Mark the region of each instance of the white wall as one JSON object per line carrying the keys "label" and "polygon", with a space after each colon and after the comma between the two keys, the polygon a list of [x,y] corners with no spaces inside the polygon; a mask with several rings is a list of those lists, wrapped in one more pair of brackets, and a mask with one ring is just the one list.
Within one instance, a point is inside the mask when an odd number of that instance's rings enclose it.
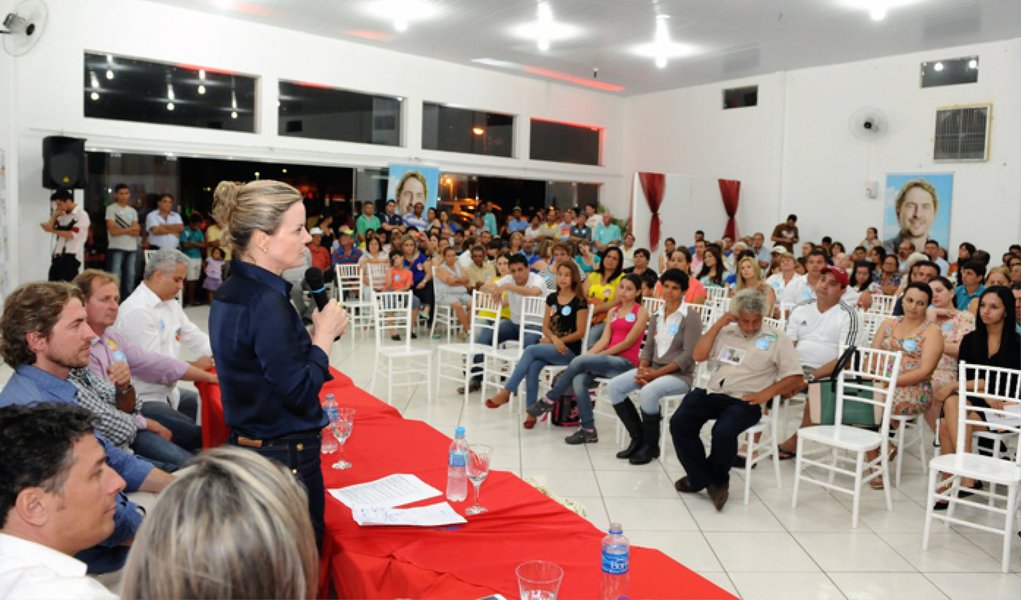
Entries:
{"label": "white wall", "polygon": [[[12,100],[17,103],[16,141],[21,232],[16,246],[21,258],[15,277],[23,281],[45,277],[47,236],[36,227],[28,226],[46,218],[48,193],[40,187],[42,137],[59,133],[87,138],[88,149],[244,158],[352,166],[384,166],[391,162],[424,162],[448,171],[539,179],[602,183],[601,200],[612,205],[626,206],[628,182],[622,171],[622,98],[536,80],[213,16],[137,0],[50,0],[50,23],[42,42],[29,54],[19,59]],[[195,64],[259,76],[257,134],[252,134],[93,119],[83,117],[81,85],[84,51],[96,51],[174,63]],[[276,136],[276,89],[279,78],[312,82],[336,87],[405,97],[404,147],[396,148]],[[479,157],[421,150],[421,104],[424,99],[519,115],[515,127],[515,155],[523,158]],[[580,166],[528,160],[528,118],[533,116],[606,127],[602,167]],[[10,93],[5,85],[0,96]]]}
{"label": "white wall", "polygon": [[[800,70],[628,98],[625,103],[625,169],[740,179],[742,184],[738,221],[740,232],[768,231],[788,213],[798,213],[803,240],[817,240],[828,234],[848,245],[858,243],[869,225],[882,226],[883,199],[867,200],[864,189],[866,179],[884,181],[886,172],[955,171],[954,209],[951,227],[952,254],[959,243],[968,239],[998,255],[1021,237],[1021,39]],[[934,163],[931,159],[935,109],[940,106],[993,102],[990,161],[982,163]],[[921,89],[918,85],[920,61],[965,56],[980,55],[980,76],[977,84]],[[862,106],[875,106],[887,113],[891,126],[888,134],[870,143],[858,141],[847,130],[850,115]],[[759,84],[759,106],[750,109],[720,110],[722,88]],[[705,201],[722,206],[718,193]],[[723,231],[706,233],[715,238]]]}

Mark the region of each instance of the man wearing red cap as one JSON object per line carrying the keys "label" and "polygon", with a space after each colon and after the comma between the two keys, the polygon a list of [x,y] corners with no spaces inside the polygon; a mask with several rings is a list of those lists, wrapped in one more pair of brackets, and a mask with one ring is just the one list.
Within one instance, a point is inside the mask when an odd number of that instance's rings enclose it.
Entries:
{"label": "man wearing red cap", "polygon": [[[786,332],[795,344],[795,349],[806,375],[806,384],[832,374],[840,353],[840,347],[860,344],[861,330],[857,308],[840,299],[849,285],[849,276],[843,269],[833,266],[824,266],[815,287],[815,299],[805,301],[795,306],[788,317]],[[796,433],[780,445],[781,459],[793,457],[796,450]],[[810,425],[808,408],[806,404],[802,425]]]}

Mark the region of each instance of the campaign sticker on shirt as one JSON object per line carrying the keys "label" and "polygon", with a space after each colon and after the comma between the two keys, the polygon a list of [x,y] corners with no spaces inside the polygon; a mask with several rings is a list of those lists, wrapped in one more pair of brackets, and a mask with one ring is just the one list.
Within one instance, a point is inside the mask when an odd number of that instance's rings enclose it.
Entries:
{"label": "campaign sticker on shirt", "polygon": [[608,288],[607,288],[603,290],[603,296],[608,299],[611,294],[611,290]]}
{"label": "campaign sticker on shirt", "polygon": [[633,313],[627,313],[624,318],[626,322],[633,323],[636,321],[636,315]]}
{"label": "campaign sticker on shirt", "polygon": [[395,274],[394,277],[395,282],[397,282],[401,281],[402,277],[400,274]]}
{"label": "campaign sticker on shirt", "polygon": [[672,335],[677,335],[679,331],[680,327],[678,323],[672,323],[668,328],[669,333]]}
{"label": "campaign sticker on shirt", "polygon": [[115,352],[119,350],[119,344],[113,339],[108,339],[107,338],[106,343],[108,347],[111,352]]}
{"label": "campaign sticker on shirt", "polygon": [[811,290],[807,288],[803,290],[801,295],[803,299],[807,300],[812,298],[812,292]]}
{"label": "campaign sticker on shirt", "polygon": [[942,330],[948,332],[950,332],[953,328],[953,323],[950,321],[945,321],[941,326]]}
{"label": "campaign sticker on shirt", "polygon": [[755,343],[756,347],[763,351],[768,350],[771,346],[777,339],[777,335],[770,333],[764,333],[757,337]]}
{"label": "campaign sticker on shirt", "polygon": [[563,316],[566,317],[571,315],[572,313],[572,308],[569,306],[563,306],[560,311]]}
{"label": "campaign sticker on shirt", "polygon": [[733,346],[725,346],[721,352],[718,358],[720,362],[736,366],[741,364],[746,354],[745,350],[732,347]]}
{"label": "campaign sticker on shirt", "polygon": [[161,333],[165,331],[166,330],[166,326],[165,322],[161,319],[159,322],[159,328]]}
{"label": "campaign sticker on shirt", "polygon": [[916,341],[912,339],[908,339],[903,341],[902,345],[903,349],[909,352],[913,352],[918,349],[918,345]]}
{"label": "campaign sticker on shirt", "polygon": [[416,268],[420,271],[423,271],[424,269],[424,263],[419,263]]}

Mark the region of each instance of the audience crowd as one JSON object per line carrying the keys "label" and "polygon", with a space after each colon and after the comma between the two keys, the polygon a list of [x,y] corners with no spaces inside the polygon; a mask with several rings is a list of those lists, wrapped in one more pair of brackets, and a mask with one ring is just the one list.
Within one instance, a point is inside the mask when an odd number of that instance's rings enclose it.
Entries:
{"label": "audience crowd", "polygon": [[[527,337],[524,352],[503,386],[485,404],[497,410],[524,384],[528,429],[572,392],[580,413],[580,427],[565,439],[569,445],[599,442],[589,394],[597,378],[607,378],[606,395],[631,439],[617,457],[639,465],[659,457],[661,422],[664,417],[685,474],[674,486],[681,493],[707,492],[718,511],[727,503],[730,469],[742,463],[737,436],[760,419],[775,397],[788,397],[834,371],[842,346],[865,345],[903,353],[892,413],[923,418],[952,453],[957,433],[959,362],[1021,368],[1021,246],[1014,244],[998,258],[966,241],[953,257],[933,239],[918,248],[910,238],[886,248],[871,227],[859,243],[847,246],[826,236],[817,244],[802,239],[795,214],[765,233],[711,240],[700,230],[688,246],[668,236],[659,255],[637,246],[630,225],[594,208],[546,208],[526,217],[518,206],[501,219],[501,207],[483,201],[470,219],[429,208],[414,198],[402,216],[393,199],[378,209],[369,201],[350,222],[312,216],[305,264],[332,273],[340,264],[361,266],[362,292],[411,290],[416,317],[431,323],[439,306],[450,307],[463,337],[469,334],[473,291],[490,294],[502,301],[500,325],[476,332],[479,345],[517,338],[524,297],[545,297],[542,333]],[[317,585],[316,533],[306,511],[305,491],[284,467],[243,448],[224,448],[202,453],[196,394],[178,386],[177,381],[216,382],[210,338],[189,319],[181,304],[201,302],[199,281],[211,298],[232,270],[222,228],[193,213],[186,225],[167,194],[145,220],[150,252],[137,288],[134,268],[141,230],[127,186],[118,185],[106,216],[110,238],[109,271],[71,269],[74,239],[64,224],[74,212],[73,202],[45,224],[63,243],[59,278],[74,282],[25,283],[7,297],[0,321],[0,354],[14,372],[0,397],[0,597],[111,597],[110,593],[87,575],[123,571],[123,596],[131,598],[311,597]],[[285,274],[297,312],[308,321],[312,306],[301,292],[303,267]],[[540,371],[550,365],[563,371],[540,396]],[[146,512],[124,492],[160,493]],[[662,416],[660,402],[667,396],[684,397],[675,413]],[[715,420],[708,456],[699,434],[707,420]],[[795,436],[778,444],[783,459],[795,455]],[[703,320],[703,304],[717,309],[712,323]],[[480,388],[477,375],[461,393]],[[627,399],[637,392],[638,408]]]}

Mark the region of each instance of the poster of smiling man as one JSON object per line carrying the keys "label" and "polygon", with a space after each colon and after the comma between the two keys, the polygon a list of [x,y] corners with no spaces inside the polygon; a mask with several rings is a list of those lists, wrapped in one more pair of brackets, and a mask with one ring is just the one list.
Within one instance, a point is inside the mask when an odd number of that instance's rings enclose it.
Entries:
{"label": "poster of smiling man", "polygon": [[888,253],[896,253],[902,241],[907,240],[913,243],[917,252],[922,252],[926,240],[933,239],[945,248],[949,246],[953,187],[953,173],[892,173],[887,175],[884,215],[883,244]]}

